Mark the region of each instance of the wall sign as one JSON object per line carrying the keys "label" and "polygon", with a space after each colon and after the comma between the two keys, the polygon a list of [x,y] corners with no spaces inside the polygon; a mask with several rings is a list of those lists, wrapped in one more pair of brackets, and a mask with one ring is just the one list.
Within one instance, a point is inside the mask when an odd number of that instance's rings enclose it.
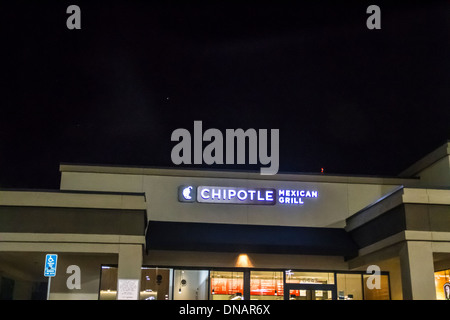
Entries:
{"label": "wall sign", "polygon": [[268,205],[273,205],[277,204],[286,205],[302,205],[311,198],[318,198],[318,191],[314,190],[299,189],[254,188],[232,187],[208,186],[201,186],[183,185],[178,188],[178,200],[182,202],[217,203],[226,204]]}

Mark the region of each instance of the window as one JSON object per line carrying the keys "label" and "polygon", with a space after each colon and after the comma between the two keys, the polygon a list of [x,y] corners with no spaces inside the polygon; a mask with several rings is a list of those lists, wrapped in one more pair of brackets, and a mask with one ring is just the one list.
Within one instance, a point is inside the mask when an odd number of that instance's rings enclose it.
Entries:
{"label": "window", "polygon": [[449,269],[441,271],[435,272],[435,279],[436,295],[436,299],[439,300],[450,300],[450,271]]}
{"label": "window", "polygon": [[251,300],[283,300],[284,289],[283,284],[283,271],[251,271],[250,276],[250,290]]}
{"label": "window", "polygon": [[364,292],[364,300],[389,300],[390,298],[389,287],[389,280],[388,275],[380,275],[380,289],[375,288],[371,289],[367,287],[367,281],[370,276],[371,275],[364,274],[363,276]]}
{"label": "window", "polygon": [[243,300],[243,272],[223,271],[211,271],[210,273],[211,293],[210,298],[213,300]]}
{"label": "window", "polygon": [[[161,268],[152,268],[142,267],[141,272],[140,291],[139,300],[167,300],[171,299],[172,284],[171,277],[171,269]],[[100,285],[100,293],[99,300],[113,300],[117,299],[118,268],[111,266],[102,266]]]}
{"label": "window", "polygon": [[141,273],[141,279],[140,300],[169,300],[170,296],[172,283],[171,282],[171,269],[161,268],[151,268],[143,267]]}
{"label": "window", "polygon": [[174,289],[173,300],[208,300],[208,295],[209,285],[208,280],[209,270],[174,270]]}
{"label": "window", "polygon": [[338,300],[363,300],[362,283],[362,274],[346,274],[338,273],[336,277],[337,278],[337,282]]}
{"label": "window", "polygon": [[118,271],[117,267],[106,266],[102,266],[101,274],[100,289],[100,300],[115,300],[117,296],[117,277]]}

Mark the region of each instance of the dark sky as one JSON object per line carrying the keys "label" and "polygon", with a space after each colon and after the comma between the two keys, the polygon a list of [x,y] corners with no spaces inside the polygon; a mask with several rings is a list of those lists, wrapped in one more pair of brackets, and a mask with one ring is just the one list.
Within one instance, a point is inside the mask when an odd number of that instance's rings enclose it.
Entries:
{"label": "dark sky", "polygon": [[[60,162],[172,167],[170,152],[175,143],[170,141],[171,132],[179,127],[193,131],[193,120],[202,120],[204,128],[280,129],[280,172],[319,172],[322,166],[327,174],[396,175],[419,158],[450,139],[450,1],[182,1],[130,1],[1,1],[0,8],[1,62],[0,89],[0,188],[58,188]],[[68,30],[66,9],[72,3],[81,7],[81,30]],[[381,30],[368,30],[366,9],[372,3],[381,7]],[[244,166],[219,166],[218,168],[259,170],[260,165]]]}

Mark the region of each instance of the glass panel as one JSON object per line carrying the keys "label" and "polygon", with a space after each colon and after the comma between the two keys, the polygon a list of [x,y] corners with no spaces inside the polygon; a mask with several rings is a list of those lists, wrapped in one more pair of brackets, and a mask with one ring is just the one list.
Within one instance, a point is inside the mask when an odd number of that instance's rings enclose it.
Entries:
{"label": "glass panel", "polygon": [[243,300],[243,272],[217,271],[211,271],[210,273],[211,293],[210,298],[213,300]]}
{"label": "glass panel", "polygon": [[288,270],[286,272],[286,283],[298,283],[321,284],[334,284],[334,273],[318,272],[304,272]]}
{"label": "glass panel", "polygon": [[208,292],[209,288],[208,283],[208,277],[209,273],[208,270],[174,270],[174,300],[208,300]]}
{"label": "glass panel", "polygon": [[362,289],[362,274],[337,274],[337,282],[338,300],[363,300]]}
{"label": "glass panel", "polygon": [[330,290],[290,290],[289,293],[289,300],[332,300],[332,291]]}
{"label": "glass panel", "polygon": [[367,280],[369,279],[370,275],[363,275],[364,285],[364,299],[367,300],[388,300],[390,299],[389,292],[389,280],[387,275],[380,275],[380,289],[376,289],[376,288],[371,289],[367,287]]}
{"label": "glass panel", "polygon": [[251,271],[250,290],[251,300],[283,300],[283,295],[284,291],[283,286],[283,273],[280,271],[276,272],[268,271]]}
{"label": "glass panel", "polygon": [[450,270],[442,270],[444,271],[435,272],[435,279],[436,295],[436,299],[439,300],[450,300]]}
{"label": "glass panel", "polygon": [[169,294],[171,287],[171,269],[159,268],[147,268],[143,267],[141,273],[141,283],[140,300],[169,300]]}
{"label": "glass panel", "polygon": [[117,276],[118,272],[117,267],[102,266],[101,272],[100,289],[100,295],[99,300],[115,300],[117,296]]}
{"label": "glass panel", "polygon": [[312,290],[314,295],[312,296],[313,300],[332,300],[332,291],[330,290]]}

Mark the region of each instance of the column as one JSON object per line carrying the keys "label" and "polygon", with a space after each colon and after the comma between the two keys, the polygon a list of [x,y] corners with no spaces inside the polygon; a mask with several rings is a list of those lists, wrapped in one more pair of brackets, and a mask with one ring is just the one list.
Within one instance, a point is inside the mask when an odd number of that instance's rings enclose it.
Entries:
{"label": "column", "polygon": [[244,270],[243,277],[243,296],[244,300],[249,300],[251,299],[250,294],[250,285],[251,281],[250,276],[250,270],[248,269],[246,270]]}
{"label": "column", "polygon": [[399,253],[402,283],[403,299],[408,300],[435,300],[436,296],[434,278],[434,273],[433,254],[431,242],[417,241],[406,241]]}
{"label": "column", "polygon": [[117,299],[132,300],[138,300],[139,296],[141,275],[142,259],[143,261],[142,245],[119,244],[118,279],[118,290]]}

